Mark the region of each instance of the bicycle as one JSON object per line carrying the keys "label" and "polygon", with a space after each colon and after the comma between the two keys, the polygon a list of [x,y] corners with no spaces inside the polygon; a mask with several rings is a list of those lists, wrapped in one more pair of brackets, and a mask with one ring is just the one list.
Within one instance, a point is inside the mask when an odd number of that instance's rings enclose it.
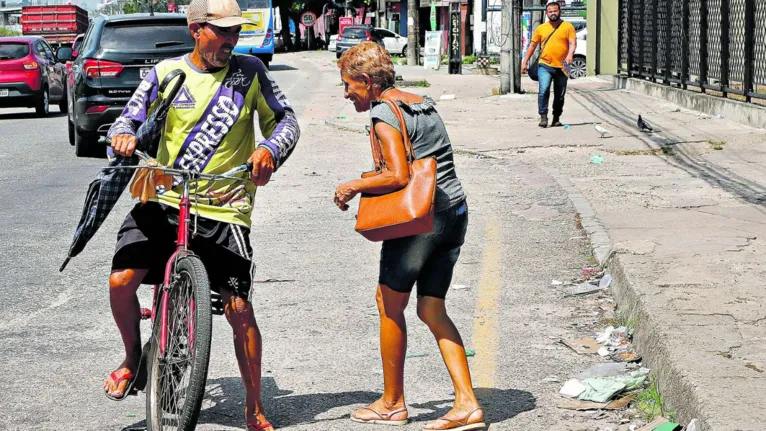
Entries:
{"label": "bicycle", "polygon": [[[191,184],[201,180],[226,180],[245,181],[249,179],[233,176],[240,173],[252,171],[252,163],[247,163],[221,174],[203,174],[192,170],[168,168],[161,166],[132,166],[109,168],[114,169],[154,169],[181,177],[184,188],[180,199],[176,250],[167,261],[163,285],[154,285],[152,310],[142,309],[141,318],[152,322],[152,337],[143,347],[142,358],[130,393],[134,394],[145,389],[147,431],[193,430],[197,424],[204,396],[210,353],[213,314],[223,314],[223,303],[219,296],[211,291],[207,273],[201,260],[190,248],[189,234],[192,204],[190,200]],[[136,149],[137,156],[148,161],[152,158]],[[197,213],[195,214],[193,235],[196,232]]]}

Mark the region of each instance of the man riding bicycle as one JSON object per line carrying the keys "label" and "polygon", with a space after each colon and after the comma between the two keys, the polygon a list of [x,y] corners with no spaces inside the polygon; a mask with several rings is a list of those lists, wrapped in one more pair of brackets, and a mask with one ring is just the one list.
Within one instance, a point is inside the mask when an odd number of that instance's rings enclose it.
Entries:
{"label": "man riding bicycle", "polygon": [[[264,415],[261,397],[261,335],[251,306],[253,257],[249,238],[252,208],[256,187],[266,185],[274,171],[284,163],[293,150],[299,137],[299,127],[293,110],[261,61],[254,57],[233,55],[242,25],[248,24],[235,0],[193,0],[189,6],[187,21],[196,45],[192,54],[158,63],[145,78],[108,134],[114,152],[121,156],[132,156],[136,146],[136,130],[164,97],[158,86],[168,74],[180,68],[186,75],[186,81],[172,102],[156,158],[164,166],[218,174],[252,161],[251,185],[228,181],[200,181],[193,189],[192,211],[199,214],[197,234],[192,240],[192,248],[204,263],[213,289],[219,292],[223,300],[225,316],[233,329],[235,350],[246,391],[245,415],[249,430],[273,430]],[[121,399],[128,395],[130,384],[136,375],[142,351],[139,326],[141,313],[136,292],[140,284],[162,284],[165,264],[175,249],[175,235],[181,186],[157,189],[157,197],[144,204],[138,204],[126,218],[119,232],[109,283],[111,308],[125,347],[126,359],[103,383],[109,398]],[[254,123],[256,115],[261,133],[266,139],[256,145]]]}

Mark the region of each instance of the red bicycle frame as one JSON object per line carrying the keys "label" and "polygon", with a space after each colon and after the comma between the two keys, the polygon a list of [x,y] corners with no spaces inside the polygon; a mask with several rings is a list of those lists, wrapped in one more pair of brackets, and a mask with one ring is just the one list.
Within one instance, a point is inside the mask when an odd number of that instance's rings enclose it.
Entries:
{"label": "red bicycle frame", "polygon": [[[188,228],[190,223],[191,207],[189,196],[189,181],[185,177],[184,186],[184,191],[179,204],[179,218],[176,245],[176,249],[169,259],[166,265],[163,285],[154,285],[152,317],[153,324],[160,323],[159,345],[160,353],[160,357],[164,357],[166,352],[168,336],[169,297],[173,274],[175,264],[178,258],[189,253],[189,235]],[[190,346],[193,340],[193,312],[195,308],[193,300],[189,307],[192,311],[188,324]],[[157,322],[158,311],[157,308],[159,294],[159,322]]]}

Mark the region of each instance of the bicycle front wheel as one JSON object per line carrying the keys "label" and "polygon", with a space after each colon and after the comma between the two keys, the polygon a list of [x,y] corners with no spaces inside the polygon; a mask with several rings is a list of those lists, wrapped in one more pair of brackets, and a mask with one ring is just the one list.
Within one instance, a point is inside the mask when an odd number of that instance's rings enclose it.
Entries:
{"label": "bicycle front wheel", "polygon": [[155,319],[153,334],[153,346],[148,383],[146,394],[147,428],[152,431],[182,431],[193,430],[197,423],[204,395],[210,354],[212,323],[210,288],[207,274],[199,256],[189,255],[178,260],[174,269],[174,275],[171,287],[167,292],[169,301],[167,313],[167,337],[165,355],[161,354],[159,346],[162,324],[160,315]]}

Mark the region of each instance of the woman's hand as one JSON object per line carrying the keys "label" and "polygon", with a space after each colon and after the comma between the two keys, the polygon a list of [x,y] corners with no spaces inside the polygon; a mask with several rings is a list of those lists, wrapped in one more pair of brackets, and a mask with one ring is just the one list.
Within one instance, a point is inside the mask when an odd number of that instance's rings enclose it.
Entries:
{"label": "woman's hand", "polygon": [[355,197],[359,192],[359,190],[356,186],[356,181],[352,181],[336,186],[336,191],[334,197],[334,202],[343,212],[349,209],[347,203]]}

